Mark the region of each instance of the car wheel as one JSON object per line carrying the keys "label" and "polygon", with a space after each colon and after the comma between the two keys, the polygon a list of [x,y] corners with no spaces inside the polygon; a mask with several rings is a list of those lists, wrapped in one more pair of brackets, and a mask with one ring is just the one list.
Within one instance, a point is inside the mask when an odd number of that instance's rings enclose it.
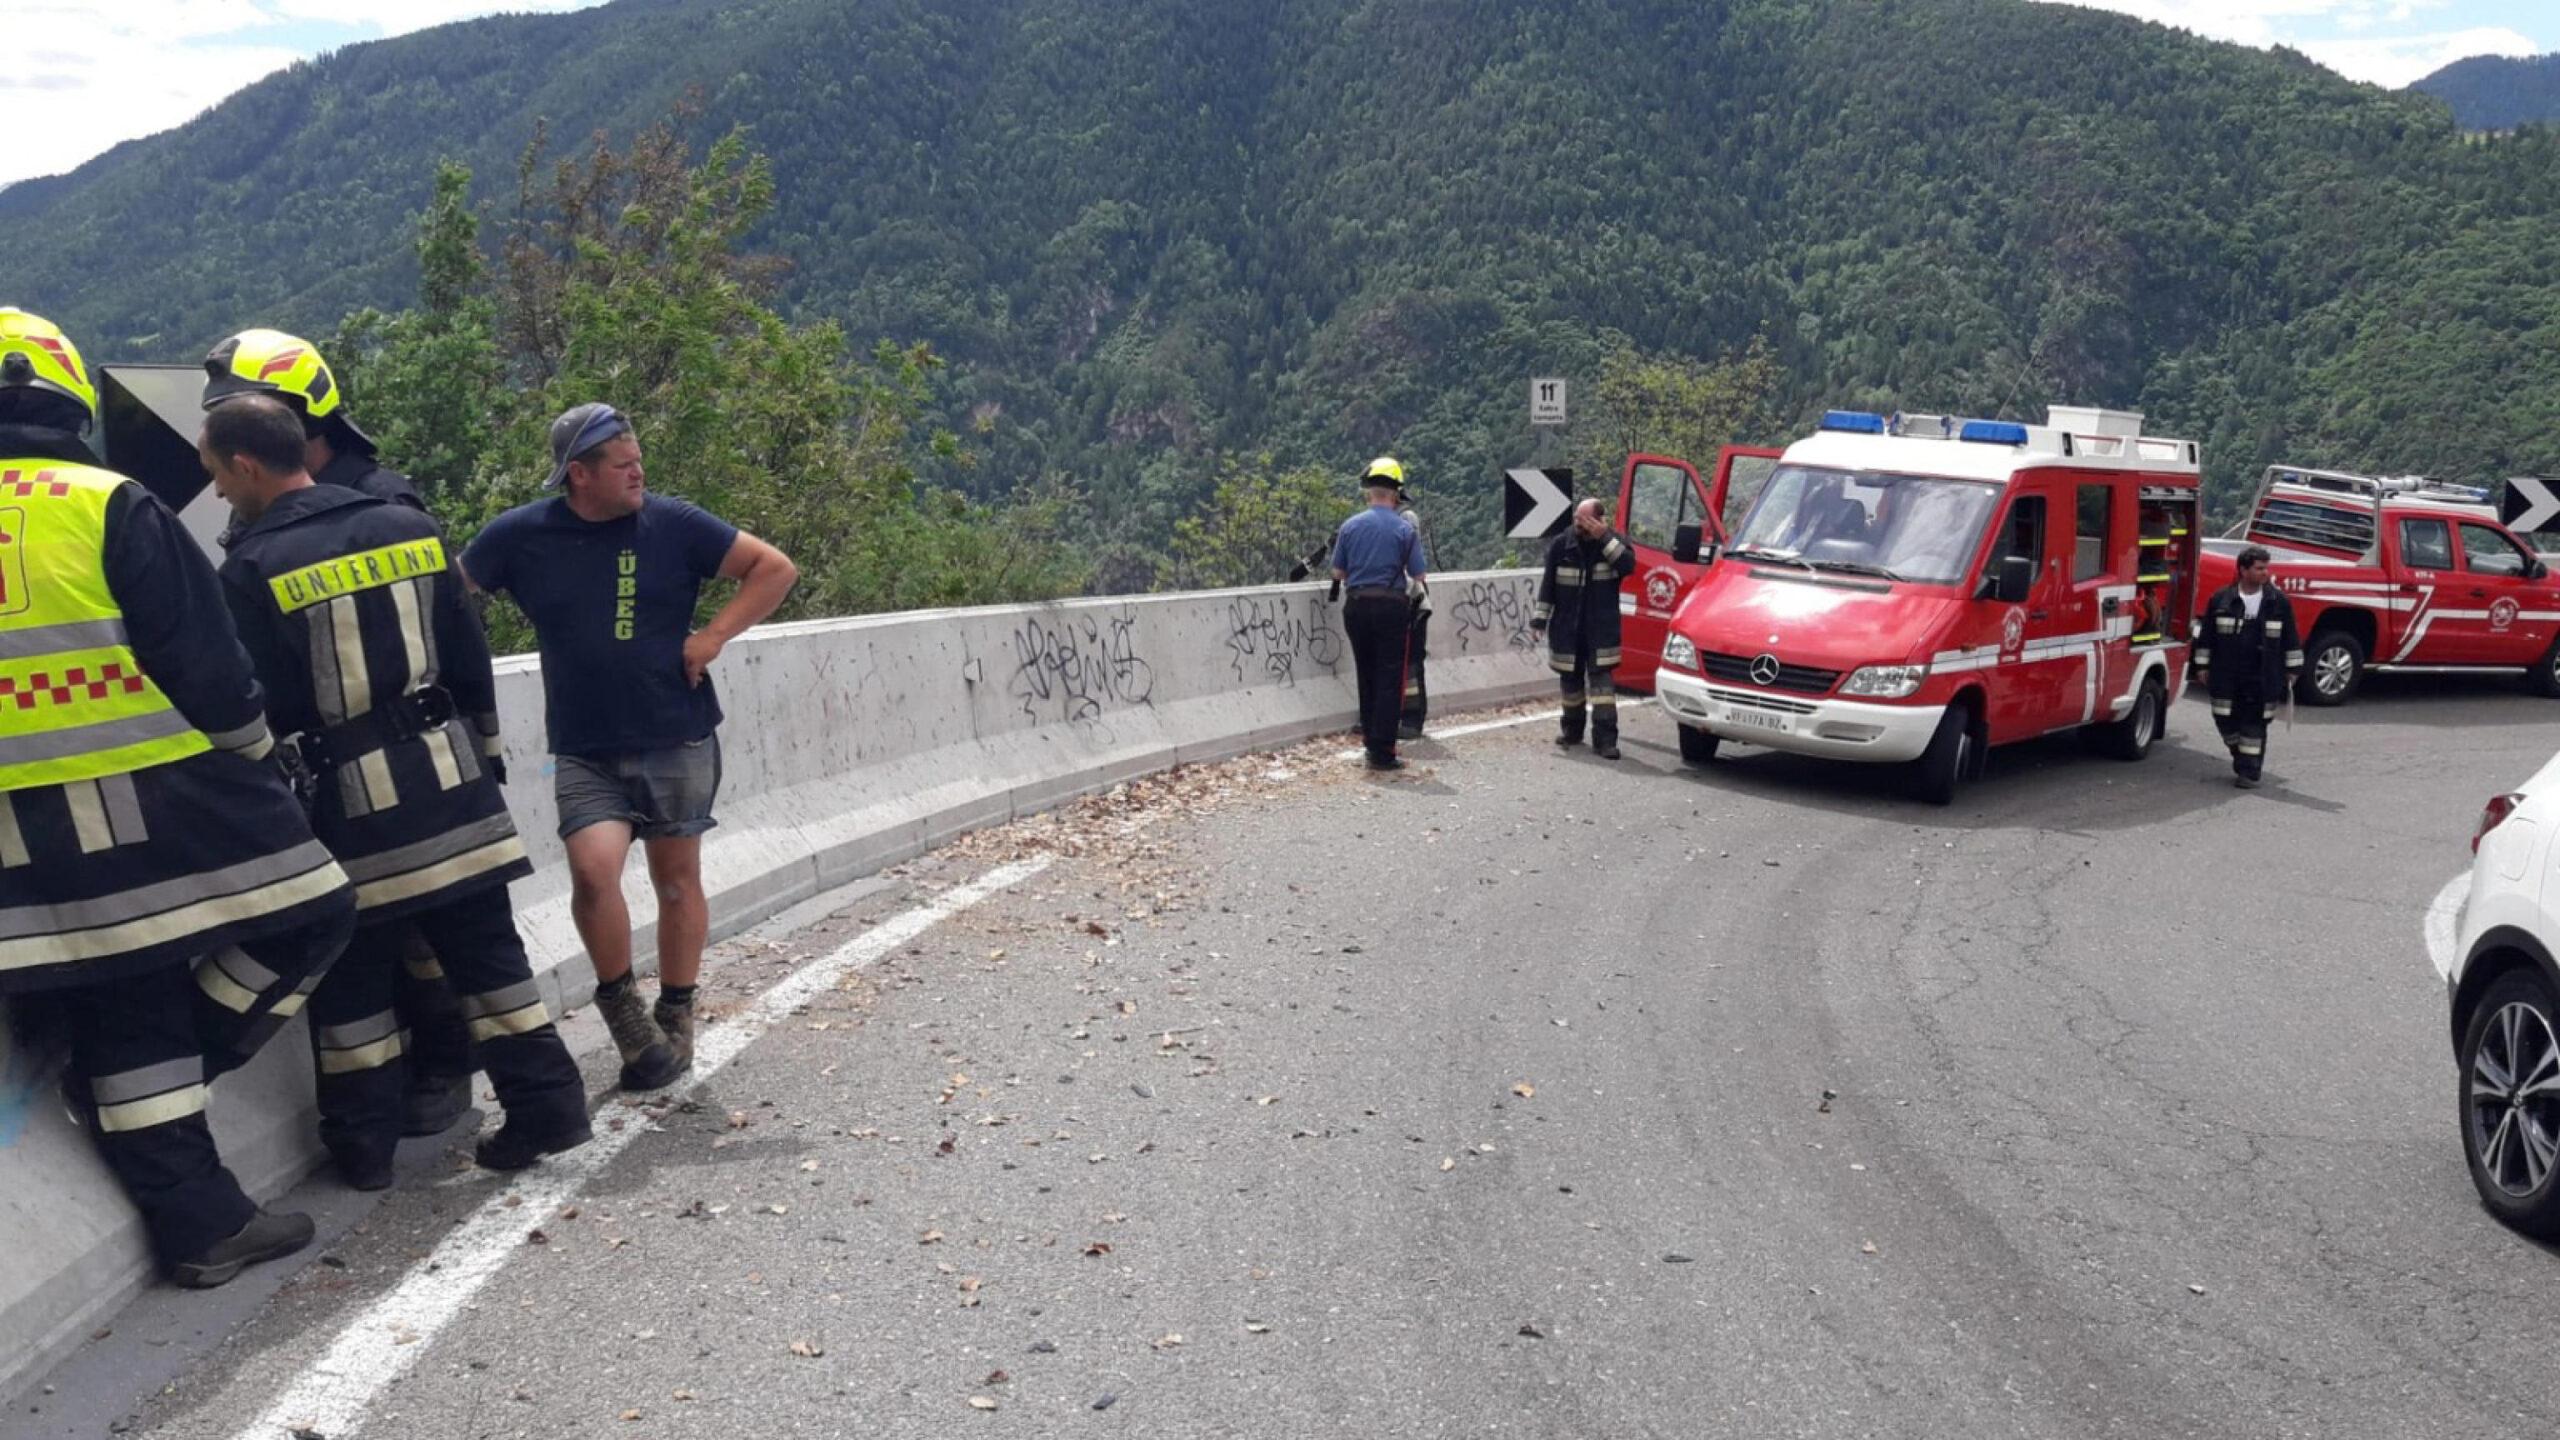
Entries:
{"label": "car wheel", "polygon": [[2366,659],[2365,647],[2354,634],[2339,629],[2316,633],[2307,648],[2306,665],[2297,684],[2297,696],[2303,704],[2330,708],[2346,703],[2360,683]]}
{"label": "car wheel", "polygon": [[1947,707],[1926,749],[1917,762],[1912,788],[1915,797],[1933,805],[1951,805],[1961,781],[1978,773],[1976,755],[1977,742],[1969,709],[1959,703]]}
{"label": "car wheel", "polygon": [[2101,743],[2106,752],[2124,761],[2138,761],[2144,758],[2161,733],[2163,716],[2166,710],[2166,685],[2156,671],[2144,679],[2131,710],[2124,719],[2100,728]]}
{"label": "car wheel", "polygon": [[1717,754],[1720,741],[1718,736],[1697,727],[1682,724],[1677,727],[1681,760],[1688,765],[1703,766],[1712,762]]}
{"label": "car wheel", "polygon": [[2530,968],[2511,972],[2495,982],[2481,1000],[2466,1034],[2460,1059],[2462,1131],[2472,1179],[2487,1210],[2522,1233],[2546,1239],[2560,1237],[2560,1019],[2560,1008],[2544,975]]}
{"label": "car wheel", "polygon": [[2560,697],[2560,638],[2557,638],[2528,674],[2528,682],[2534,693],[2548,697]]}

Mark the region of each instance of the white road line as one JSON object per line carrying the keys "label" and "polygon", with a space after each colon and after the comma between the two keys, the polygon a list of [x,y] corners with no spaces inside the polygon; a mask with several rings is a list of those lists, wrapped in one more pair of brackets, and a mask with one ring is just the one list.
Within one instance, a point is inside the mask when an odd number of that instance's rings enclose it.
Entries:
{"label": "white road line", "polygon": [[[1556,719],[1558,711],[1550,709],[1538,713],[1500,720],[1481,722],[1439,730],[1426,730],[1423,739],[1443,742],[1473,735]],[[1651,699],[1639,698],[1620,701],[1617,708],[1623,711],[1639,708],[1654,703]],[[1365,751],[1357,747],[1339,752],[1337,759],[1356,760],[1364,757]]]}
{"label": "white road line", "polygon": [[[526,1231],[568,1202],[630,1144],[654,1127],[636,1122],[619,1132],[602,1129],[588,1145],[529,1171],[510,1187],[517,1205],[495,1194],[401,1283],[354,1318],[327,1351],[257,1419],[238,1432],[237,1440],[280,1440],[301,1426],[336,1439],[359,1431],[372,1400],[415,1361],[525,1242]],[[1050,861],[1041,856],[1005,866],[870,929],[836,951],[788,975],[735,1017],[702,1030],[690,1083],[708,1079],[799,1006],[943,921],[1043,871]]]}
{"label": "white road line", "polygon": [[2467,870],[2450,879],[2429,904],[2423,924],[2423,931],[2429,957],[2441,979],[2449,980],[2456,962],[2456,949],[2462,913],[2466,903],[2471,876]]}

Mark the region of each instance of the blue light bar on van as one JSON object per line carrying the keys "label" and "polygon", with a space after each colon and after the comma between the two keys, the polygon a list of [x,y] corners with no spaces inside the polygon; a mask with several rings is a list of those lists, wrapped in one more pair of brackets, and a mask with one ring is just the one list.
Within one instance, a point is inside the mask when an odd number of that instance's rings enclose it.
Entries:
{"label": "blue light bar on van", "polygon": [[2017,423],[1974,420],[1965,422],[1960,432],[1960,440],[1967,442],[2014,446],[2025,446],[2030,440],[2028,428]]}
{"label": "blue light bar on van", "polygon": [[1874,435],[1882,435],[1887,432],[1884,417],[1875,413],[1833,410],[1825,413],[1820,426],[1821,430]]}

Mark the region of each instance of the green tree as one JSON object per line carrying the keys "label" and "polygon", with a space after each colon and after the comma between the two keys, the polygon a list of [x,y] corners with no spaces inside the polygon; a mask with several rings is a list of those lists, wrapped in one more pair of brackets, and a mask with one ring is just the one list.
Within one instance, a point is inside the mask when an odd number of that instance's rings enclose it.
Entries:
{"label": "green tree", "polygon": [[349,412],[418,485],[432,507],[461,495],[489,459],[509,407],[507,365],[495,338],[496,305],[484,291],[485,262],[477,243],[478,221],[469,204],[470,170],[449,160],[438,165],[433,199],[419,221],[420,304],[396,314],[368,307],[345,317],[329,347],[347,386]]}
{"label": "green tree", "polygon": [[1635,453],[1667,454],[1708,466],[1723,445],[1781,440],[1774,406],[1782,375],[1766,340],[1756,338],[1739,353],[1712,360],[1642,352],[1620,335],[1604,356],[1586,402],[1591,431],[1602,437],[1606,450],[1596,457],[1604,468],[1592,472],[1614,477],[1616,463]]}
{"label": "green tree", "polygon": [[1329,538],[1348,510],[1345,488],[1338,474],[1315,467],[1280,468],[1268,454],[1227,460],[1200,510],[1174,522],[1170,552],[1159,569],[1159,588],[1208,589],[1277,583],[1285,579],[1292,567]]}
{"label": "green tree", "polygon": [[[420,224],[421,304],[399,313],[357,312],[340,329],[353,394],[362,395],[389,459],[431,479],[459,540],[504,509],[537,497],[548,466],[547,423],[570,405],[603,399],[632,417],[655,489],[691,500],[792,553],[805,575],[785,614],[801,615],[1051,597],[1074,590],[1083,573],[1067,543],[1062,496],[1031,493],[987,507],[919,482],[920,464],[966,465],[957,437],[929,422],[941,361],[927,345],[882,341],[855,358],[836,323],[790,324],[768,302],[781,267],[743,248],[775,200],[770,165],[732,131],[696,162],[671,125],[658,125],[618,151],[600,137],[585,155],[544,168],[537,140],[520,163],[517,205],[495,274],[482,262],[467,170],[446,165]],[[509,606],[492,612],[493,639],[521,647],[530,635]]]}

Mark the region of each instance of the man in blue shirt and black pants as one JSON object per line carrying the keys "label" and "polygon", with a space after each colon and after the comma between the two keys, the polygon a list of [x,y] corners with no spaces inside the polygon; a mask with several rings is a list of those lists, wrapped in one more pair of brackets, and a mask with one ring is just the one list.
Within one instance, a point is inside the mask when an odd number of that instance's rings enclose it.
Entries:
{"label": "man in blue shirt and black pants", "polygon": [[1403,768],[1396,752],[1413,587],[1424,580],[1425,566],[1415,526],[1395,509],[1404,478],[1399,462],[1383,456],[1372,462],[1362,480],[1368,507],[1342,524],[1333,545],[1334,577],[1346,590],[1344,620],[1355,663],[1362,730],[1369,768],[1383,771]]}

